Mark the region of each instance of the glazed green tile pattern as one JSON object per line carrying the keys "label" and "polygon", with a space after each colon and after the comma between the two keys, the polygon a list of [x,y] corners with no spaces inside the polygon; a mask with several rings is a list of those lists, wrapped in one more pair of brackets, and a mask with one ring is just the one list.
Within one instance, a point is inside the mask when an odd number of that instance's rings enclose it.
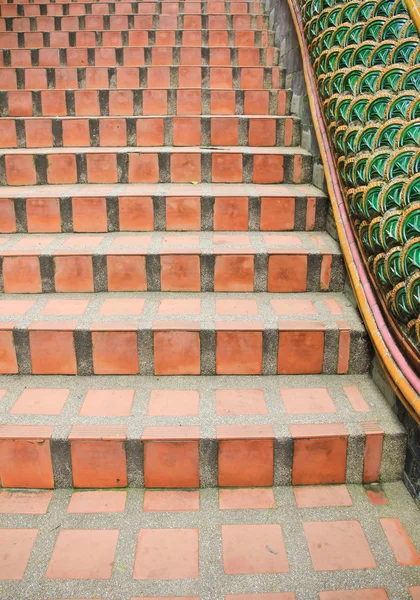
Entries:
{"label": "glazed green tile pattern", "polygon": [[304,27],[304,32],[315,74],[333,151],[345,193],[346,205],[366,263],[387,308],[403,337],[420,356],[420,40],[403,0],[350,0],[299,0]]}

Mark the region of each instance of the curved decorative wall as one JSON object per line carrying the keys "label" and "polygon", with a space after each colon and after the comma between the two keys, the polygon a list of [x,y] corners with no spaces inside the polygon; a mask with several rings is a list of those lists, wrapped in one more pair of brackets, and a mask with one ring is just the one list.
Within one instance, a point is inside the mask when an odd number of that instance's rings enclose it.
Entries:
{"label": "curved decorative wall", "polygon": [[[411,403],[420,415],[419,393],[420,351],[420,45],[419,34],[403,0],[289,0],[305,63],[308,89],[312,99],[312,112],[334,207],[335,201],[336,216],[341,212],[342,238],[347,243],[348,269],[354,268],[352,283],[354,288],[361,284],[367,312],[372,311],[375,322],[370,335],[375,338],[375,326],[384,346],[379,354],[387,362],[386,353],[396,364],[394,379],[405,377],[410,393]],[[389,331],[399,347],[393,345]],[[410,13],[416,9],[412,1]]]}

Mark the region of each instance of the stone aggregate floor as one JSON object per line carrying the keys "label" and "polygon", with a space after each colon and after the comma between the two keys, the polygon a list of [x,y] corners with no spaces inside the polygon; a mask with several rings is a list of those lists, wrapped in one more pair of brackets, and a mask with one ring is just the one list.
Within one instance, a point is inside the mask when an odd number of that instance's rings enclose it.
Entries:
{"label": "stone aggregate floor", "polygon": [[401,482],[366,487],[354,485],[233,489],[172,490],[42,491],[0,491],[0,599],[5,600],[87,599],[104,600],[164,599],[212,600],[420,600],[420,521],[418,508]]}

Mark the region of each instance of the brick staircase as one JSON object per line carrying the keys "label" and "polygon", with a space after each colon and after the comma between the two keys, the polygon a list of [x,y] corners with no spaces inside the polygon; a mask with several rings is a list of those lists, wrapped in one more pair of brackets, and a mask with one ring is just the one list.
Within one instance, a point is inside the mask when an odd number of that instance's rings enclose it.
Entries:
{"label": "brick staircase", "polygon": [[[201,488],[202,500],[212,506],[217,488],[333,484],[349,484],[358,514],[374,510],[355,484],[398,482],[403,474],[406,434],[369,375],[372,348],[357,310],[344,292],[346,275],[339,246],[326,230],[328,199],[312,182],[312,156],[301,147],[301,121],[291,113],[291,97],[262,5],[259,1],[221,1],[15,2],[0,2],[0,426],[0,478],[3,488],[56,488],[55,493],[0,493],[0,512],[9,514],[0,541],[6,549],[16,543],[7,532],[26,500],[32,502],[33,523],[51,537],[50,517],[44,516],[53,497],[56,517],[64,511],[70,488],[113,488],[99,493],[78,512],[124,512],[126,495],[134,505],[144,488]],[[195,547],[195,537],[172,541],[168,552],[180,553],[179,578],[172,563],[153,577],[153,563],[163,558],[152,542],[133,574],[146,587],[121,587],[120,575],[98,588],[80,580],[109,579],[115,538],[70,538],[66,551],[51,542],[46,557],[28,561],[35,538],[24,538],[18,568],[0,555],[0,579],[16,579],[1,599],[61,597],[163,597],[217,600],[286,600],[315,598],[318,579],[308,588],[291,580],[274,589],[273,581],[243,579],[232,589],[225,573],[285,573],[284,559],[273,549],[268,570],[238,571],[235,543],[223,536],[224,572],[217,585],[208,571],[198,587],[150,587],[150,580],[195,579],[184,545]],[[146,492],[143,517],[151,527],[162,527],[162,521],[148,520],[147,511],[176,511],[197,510],[198,492]],[[272,510],[276,505],[271,490],[225,490],[224,508]],[[352,505],[344,485],[333,488],[307,489],[296,506],[326,507]],[[39,562],[49,563],[46,579],[79,580],[74,589],[48,586],[36,573]],[[323,600],[383,600],[388,595],[322,596]],[[400,483],[389,483],[389,495],[399,507],[405,494]],[[62,515],[70,530],[96,524]],[[71,554],[87,543],[86,570]],[[339,535],[340,546],[360,543],[350,531]],[[394,524],[384,529],[393,550],[397,545]],[[101,529],[126,527],[115,521],[98,521]],[[248,511],[256,527],[275,527]],[[90,563],[89,552],[101,555],[99,570]],[[409,505],[403,516],[411,524],[416,513]],[[203,513],[218,528],[221,516]],[[190,522],[179,517],[176,526],[186,528]],[[377,587],[368,576],[359,585]],[[265,594],[228,595],[251,590]],[[361,566],[339,568],[369,568],[369,556]],[[275,488],[278,504],[285,490]],[[44,552],[38,538],[34,553]],[[389,568],[390,579],[398,579],[395,569]],[[316,530],[305,539],[317,540]]]}

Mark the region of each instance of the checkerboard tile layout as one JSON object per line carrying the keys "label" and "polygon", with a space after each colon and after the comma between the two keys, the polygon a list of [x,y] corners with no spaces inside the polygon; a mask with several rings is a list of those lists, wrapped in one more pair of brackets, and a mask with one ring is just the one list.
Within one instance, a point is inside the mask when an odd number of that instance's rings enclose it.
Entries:
{"label": "checkerboard tile layout", "polygon": [[[242,388],[233,388],[230,378],[208,377],[194,389],[187,389],[191,382],[186,378],[181,389],[178,378],[163,379],[158,388],[154,377],[145,377],[141,390],[133,378],[133,387],[111,388],[109,379],[100,377],[95,388],[88,377],[81,388],[78,378],[62,378],[62,387],[38,388],[29,386],[26,381],[0,390],[0,408],[4,424],[0,428],[0,476],[5,487],[42,488],[58,487],[104,488],[145,486],[149,488],[191,488],[218,484],[225,487],[268,486],[274,483],[317,484],[343,483],[350,480],[368,483],[398,477],[404,458],[405,436],[385,402],[369,383],[367,378],[336,376],[330,380],[330,389],[317,384],[322,378],[313,376],[313,387],[292,387],[295,378],[269,377],[241,381]],[[311,506],[314,501],[346,505],[350,499],[339,485],[329,491],[296,488],[296,500],[303,506]],[[387,501],[372,488],[368,490],[372,502],[379,506]],[[351,400],[357,394],[366,405],[366,413],[354,408]]]}
{"label": "checkerboard tile layout", "polygon": [[[213,572],[212,598],[223,600],[295,600],[303,595],[321,600],[389,600],[398,589],[401,598],[418,598],[418,588],[415,584],[420,574],[419,535],[415,525],[418,514],[401,482],[384,485],[390,504],[381,508],[371,504],[363,487],[354,485],[319,488],[299,488],[300,494],[288,487],[255,489],[184,491],[110,491],[0,492],[0,575],[5,593],[16,598],[24,598],[26,586],[31,584],[31,598],[60,598],[67,594],[63,591],[72,579],[73,595],[85,589],[84,598],[111,597],[118,587],[121,600],[140,598],[181,598],[209,598],[206,592],[206,578]],[[350,573],[352,586],[341,587]],[[325,508],[330,508],[329,518],[325,519]]]}

